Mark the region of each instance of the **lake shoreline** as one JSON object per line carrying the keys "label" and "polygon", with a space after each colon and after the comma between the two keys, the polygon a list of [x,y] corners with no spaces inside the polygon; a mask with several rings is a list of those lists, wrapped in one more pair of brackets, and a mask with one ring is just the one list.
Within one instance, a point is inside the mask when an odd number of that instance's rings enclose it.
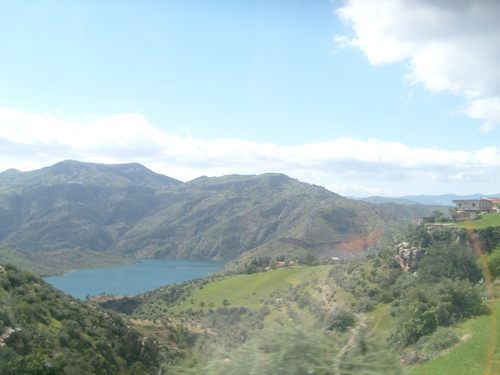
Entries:
{"label": "lake shoreline", "polygon": [[143,259],[129,258],[139,263],[133,265],[82,269],[76,270],[61,276],[44,277],[44,280],[66,293],[82,300],[90,296],[96,296],[104,294],[109,295],[134,296],[159,287],[182,282],[198,278],[204,278],[226,266],[227,261],[166,259],[162,258],[158,259],[145,258]]}

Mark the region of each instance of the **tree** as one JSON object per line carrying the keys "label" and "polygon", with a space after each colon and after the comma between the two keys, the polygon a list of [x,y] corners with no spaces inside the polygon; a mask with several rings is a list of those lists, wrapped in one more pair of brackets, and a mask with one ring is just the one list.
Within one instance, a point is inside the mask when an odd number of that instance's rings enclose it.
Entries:
{"label": "tree", "polygon": [[486,313],[487,309],[486,305],[482,302],[482,294],[479,286],[473,284],[467,280],[456,280],[445,279],[434,285],[419,284],[411,290],[404,299],[402,305],[404,308],[398,319],[398,331],[392,338],[401,348],[416,343],[420,337],[432,334],[439,326],[449,326],[470,317]]}
{"label": "tree", "polygon": [[422,259],[419,263],[417,273],[420,280],[427,283],[438,283],[442,278],[468,280],[471,282],[477,282],[483,277],[477,263],[477,257],[473,252],[462,246],[451,243],[438,243],[431,246],[427,252],[427,256]]}
{"label": "tree", "polygon": [[430,218],[430,222],[442,222],[446,220],[444,217],[444,213],[439,210],[434,210],[431,215]]}
{"label": "tree", "polygon": [[346,330],[350,326],[354,323],[354,315],[352,312],[341,307],[338,307],[328,313],[325,319],[326,330],[336,330],[342,332]]}
{"label": "tree", "polygon": [[451,207],[449,209],[449,215],[451,220],[454,221],[458,220],[459,217],[456,208],[452,207]]}
{"label": "tree", "polygon": [[492,279],[494,279],[500,276],[500,247],[496,247],[489,255],[484,256],[483,261],[488,269],[490,273]]}
{"label": "tree", "polygon": [[313,254],[309,252],[307,252],[304,259],[301,261],[305,264],[310,265],[314,265],[314,264],[317,260],[316,256]]}

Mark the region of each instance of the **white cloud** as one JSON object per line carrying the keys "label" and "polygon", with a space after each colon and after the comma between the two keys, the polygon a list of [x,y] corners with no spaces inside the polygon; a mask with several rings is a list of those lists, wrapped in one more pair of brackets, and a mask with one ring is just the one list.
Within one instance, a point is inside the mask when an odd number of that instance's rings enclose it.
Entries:
{"label": "white cloud", "polygon": [[[413,148],[398,142],[389,142],[373,139],[367,141],[345,138],[291,147],[282,147],[272,144],[263,144],[240,139],[223,139],[209,142],[198,138],[171,136],[154,129],[141,114],[125,114],[100,118],[90,123],[83,123],[72,120],[61,120],[49,114],[42,115],[28,114],[22,111],[0,107],[0,170],[11,168],[27,170],[49,165],[65,159],[106,163],[139,162],[158,172],[185,181],[204,175],[213,176],[236,173],[243,174],[256,174],[270,172],[281,172],[304,181],[339,189],[346,194],[359,195],[361,183],[370,181],[385,186],[406,181],[422,184],[454,182],[500,182],[500,150],[496,147],[489,147],[474,152]],[[370,195],[389,195],[397,190],[374,186],[364,191]]]}
{"label": "white cloud", "polygon": [[493,0],[349,0],[337,11],[337,15],[353,27],[357,37],[351,40],[341,36],[335,37],[341,46],[355,46],[363,50],[370,62],[374,65],[404,61],[408,61],[410,72],[407,77],[414,83],[421,83],[428,89],[435,92],[444,91],[463,96],[468,102],[463,112],[472,118],[485,120],[486,124],[481,129],[488,132],[500,124],[500,44],[500,2]]}

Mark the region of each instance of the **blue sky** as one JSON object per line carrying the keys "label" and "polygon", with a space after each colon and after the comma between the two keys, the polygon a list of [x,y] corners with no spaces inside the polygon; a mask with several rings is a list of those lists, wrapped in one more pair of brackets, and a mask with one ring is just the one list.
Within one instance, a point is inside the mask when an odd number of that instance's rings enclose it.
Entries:
{"label": "blue sky", "polygon": [[32,170],[66,159],[110,163],[137,161],[153,170],[186,181],[202,175],[247,174],[281,172],[305,182],[319,184],[341,194],[359,196],[379,195],[499,193],[499,186],[500,59],[500,4],[494,1],[362,0],[334,1],[311,0],[237,1],[59,1],[0,0],[0,169]]}

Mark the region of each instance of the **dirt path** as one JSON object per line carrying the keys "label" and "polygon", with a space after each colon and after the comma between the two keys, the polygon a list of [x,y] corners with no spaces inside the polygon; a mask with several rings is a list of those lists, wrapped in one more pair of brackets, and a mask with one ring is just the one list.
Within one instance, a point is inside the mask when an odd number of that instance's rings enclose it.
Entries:
{"label": "dirt path", "polygon": [[366,315],[362,315],[361,320],[353,331],[347,343],[342,349],[338,355],[334,367],[334,375],[342,375],[340,370],[342,363],[343,359],[347,353],[356,347],[356,338],[359,333],[361,329],[366,328],[366,323],[367,319],[368,319]]}

